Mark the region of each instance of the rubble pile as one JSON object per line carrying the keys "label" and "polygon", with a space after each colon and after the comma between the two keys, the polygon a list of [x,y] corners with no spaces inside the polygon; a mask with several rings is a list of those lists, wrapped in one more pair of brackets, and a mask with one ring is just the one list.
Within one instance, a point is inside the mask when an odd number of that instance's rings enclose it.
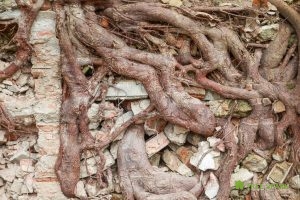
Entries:
{"label": "rubble pile", "polygon": [[[60,115],[63,88],[60,72],[60,50],[55,31],[55,11],[41,11],[32,29],[30,43],[35,52],[31,60],[32,65],[31,70],[20,70],[11,77],[0,82],[0,103],[3,104],[13,119],[18,119],[18,124],[34,128],[38,131],[19,134],[1,127],[0,132],[0,200],[24,200],[69,199],[62,194],[55,171],[55,165],[59,149],[60,137],[59,133]],[[144,127],[146,153],[152,166],[163,172],[174,172],[186,177],[199,176],[204,185],[204,193],[207,199],[215,200],[220,187],[217,174],[222,164],[222,160],[227,152],[224,141],[218,134],[224,127],[219,126],[215,128],[214,136],[205,138],[196,134],[185,128],[166,121],[154,111],[149,113],[142,123]],[[263,151],[254,151],[247,155],[237,166],[231,176],[230,182],[231,192],[231,199],[249,199],[249,193],[256,189],[253,185],[261,182],[283,188],[278,189],[280,194],[289,194],[290,199],[299,199],[300,181],[300,169],[295,169],[289,160],[290,146],[288,142],[282,146]],[[88,110],[89,129],[96,141],[101,141],[107,134],[112,132],[147,108],[152,103],[143,85],[139,81],[128,79],[111,73],[103,81],[110,84],[104,100],[95,100]],[[118,172],[118,148],[125,133],[124,130],[115,140],[103,149],[104,161],[105,186],[98,184],[99,166],[102,159],[95,150],[85,150],[80,159],[80,180],[76,186],[75,194],[78,199],[123,199]],[[252,108],[247,101],[226,99],[209,90],[194,86],[184,88],[190,95],[199,99],[207,105],[217,118],[223,118],[230,117],[237,128],[242,118],[250,115]],[[272,39],[279,26],[278,24],[261,26],[257,34],[262,41],[268,41]],[[272,101],[268,98],[261,98],[262,106],[270,106],[275,114],[286,112],[284,104],[280,101]],[[163,3],[178,7],[187,2],[179,0],[163,1]],[[0,60],[0,70],[4,69],[10,64]],[[7,18],[7,13],[0,13],[0,20]],[[298,175],[289,176],[290,170],[296,170]],[[243,188],[239,188],[237,183],[243,183]],[[240,142],[236,136],[236,143]],[[248,26],[248,32],[252,32]]]}

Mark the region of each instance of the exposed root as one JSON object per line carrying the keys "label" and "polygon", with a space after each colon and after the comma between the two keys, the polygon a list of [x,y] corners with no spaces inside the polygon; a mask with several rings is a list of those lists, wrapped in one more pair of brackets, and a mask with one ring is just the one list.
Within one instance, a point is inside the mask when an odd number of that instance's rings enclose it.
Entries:
{"label": "exposed root", "polygon": [[0,80],[2,80],[11,76],[23,66],[29,59],[31,55],[32,49],[29,43],[29,38],[31,27],[37,15],[39,10],[43,4],[45,0],[37,0],[36,3],[26,3],[21,0],[17,0],[16,2],[21,12],[21,15],[19,19],[20,19],[18,25],[18,30],[13,39],[17,44],[18,48],[15,61],[10,64],[7,68],[2,71],[0,71]]}
{"label": "exposed root", "polygon": [[[194,199],[196,200],[200,190],[202,189],[201,185],[202,183],[195,177],[186,177],[173,173],[167,173],[159,171],[158,169],[151,166],[145,150],[144,131],[141,126],[132,126],[127,130],[126,134],[122,140],[118,152],[118,169],[124,196],[126,199],[135,200],[133,199],[142,200],[150,199],[163,200],[167,200],[171,199],[174,200],[185,199],[189,200]],[[194,188],[197,188],[196,192]]]}

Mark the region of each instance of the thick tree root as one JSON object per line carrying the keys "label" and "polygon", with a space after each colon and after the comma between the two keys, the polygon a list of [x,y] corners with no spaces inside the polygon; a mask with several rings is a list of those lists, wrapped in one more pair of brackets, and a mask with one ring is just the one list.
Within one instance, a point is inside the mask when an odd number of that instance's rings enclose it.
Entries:
{"label": "thick tree root", "polygon": [[131,200],[137,199],[138,200],[178,200],[184,199],[189,200],[194,199],[196,200],[202,188],[201,183],[196,177],[186,177],[173,173],[168,173],[162,172],[156,168],[152,167],[149,161],[145,150],[144,131],[142,126],[133,126],[127,129],[126,134],[122,140],[118,150],[118,169],[124,196],[126,199]]}
{"label": "thick tree root", "polygon": [[[291,24],[298,36],[298,56],[292,56],[297,48],[296,43],[288,49],[288,39],[291,32],[289,25],[282,24],[276,39],[268,45],[264,52],[257,48],[253,55],[248,51],[236,33],[226,27],[207,27],[194,19],[181,14],[179,9],[170,9],[165,4],[144,2],[128,3],[121,1],[111,1],[102,5],[105,10],[101,13],[117,23],[122,30],[129,30],[125,25],[132,24],[131,31],[157,46],[161,53],[134,48],[110,31],[108,26],[100,26],[94,8],[100,4],[93,1],[55,1],[55,10],[57,14],[57,32],[62,54],[61,63],[64,82],[64,96],[61,114],[60,139],[61,141],[59,155],[56,165],[56,171],[63,193],[69,197],[74,197],[74,191],[79,178],[81,152],[87,149],[95,149],[101,157],[98,170],[99,184],[104,186],[102,176],[104,161],[102,151],[103,147],[111,142],[120,133],[141,117],[146,116],[151,106],[143,113],[134,117],[102,141],[96,141],[89,133],[87,111],[92,102],[99,96],[104,99],[107,87],[101,84],[101,80],[109,70],[120,75],[136,79],[143,84],[148,93],[151,103],[164,120],[184,127],[201,136],[212,136],[216,123],[214,115],[200,100],[189,95],[185,90],[180,80],[211,90],[227,98],[247,100],[252,106],[253,110],[249,116],[241,119],[239,129],[234,128],[229,119],[225,126],[222,136],[226,143],[227,152],[223,168],[217,172],[221,186],[217,199],[226,199],[230,191],[229,178],[236,164],[255,148],[268,149],[282,143],[285,130],[293,135],[292,154],[293,162],[297,165],[300,160],[299,118],[300,110],[300,50],[300,17],[298,13],[281,0],[269,0]],[[127,199],[197,199],[203,188],[203,182],[195,177],[185,177],[172,173],[161,172],[150,165],[145,150],[144,131],[141,126],[132,126],[128,130],[120,145],[118,153],[118,169],[124,194]],[[0,79],[7,78],[13,74],[30,59],[31,49],[28,40],[31,26],[44,0],[39,0],[33,5],[28,5],[18,0],[17,3],[21,10],[19,28],[14,39],[19,46],[15,61],[6,69],[0,73]],[[143,23],[157,23],[168,24],[168,30],[162,28],[159,32],[169,36],[166,42],[150,33],[141,33]],[[287,110],[275,122],[276,116],[272,112],[271,105],[262,106],[262,98],[268,98],[273,101],[282,101]],[[79,68],[85,63],[92,63],[98,65],[99,69],[89,81]],[[1,108],[1,124],[11,130],[14,125]],[[178,48],[178,56],[172,56],[165,46],[169,45],[174,49]],[[239,143],[235,143],[233,130],[238,131]],[[266,7],[266,1],[256,1],[258,7]],[[285,87],[288,82],[297,85],[292,89]],[[192,55],[192,48],[196,49],[201,57]],[[170,29],[175,29],[178,36],[174,36]],[[221,10],[214,8],[207,11]],[[239,12],[240,8],[231,11]],[[270,72],[275,75],[269,77]]]}

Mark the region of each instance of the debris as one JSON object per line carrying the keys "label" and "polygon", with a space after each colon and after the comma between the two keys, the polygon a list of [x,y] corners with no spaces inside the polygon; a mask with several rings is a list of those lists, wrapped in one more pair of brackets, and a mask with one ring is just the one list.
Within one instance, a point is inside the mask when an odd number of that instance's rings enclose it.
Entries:
{"label": "debris", "polygon": [[6,168],[2,170],[0,170],[0,177],[4,180],[9,182],[13,182],[14,179],[16,175],[16,173],[19,168],[19,166],[18,168],[15,164],[13,167]]}
{"label": "debris", "polygon": [[146,151],[149,157],[150,157],[161,150],[162,149],[167,146],[170,142],[163,132],[162,132],[153,137],[146,142]]}
{"label": "debris", "polygon": [[30,152],[28,152],[28,151],[24,149],[21,149],[19,150],[15,153],[14,154],[10,159],[11,162],[14,162],[19,163],[21,159],[26,159],[30,158]]}
{"label": "debris", "polygon": [[225,152],[225,146],[223,140],[219,138],[213,137],[208,137],[207,140],[209,143],[210,147],[215,148],[222,152]]}
{"label": "debris", "polygon": [[11,192],[18,194],[22,193],[21,192],[21,190],[23,183],[22,184],[23,181],[16,179],[15,179],[12,184],[10,188]]}
{"label": "debris", "polygon": [[6,85],[11,86],[13,85],[13,82],[9,80],[4,80],[2,83]]}
{"label": "debris", "polygon": [[29,86],[23,86],[25,87],[21,87],[19,90],[20,93],[27,92],[25,91],[29,90]]}
{"label": "debris", "polygon": [[203,100],[206,94],[206,93],[205,89],[196,87],[193,87],[189,86],[191,87],[185,87],[185,91],[190,95],[196,98]]}
{"label": "debris", "polygon": [[268,98],[263,98],[262,101],[263,106],[267,106],[272,104],[272,101]]}
{"label": "debris", "polygon": [[191,144],[195,146],[199,146],[198,145],[201,140],[203,140],[200,135],[192,133],[188,133],[187,137],[187,141]]}
{"label": "debris", "polygon": [[193,172],[185,165],[180,161],[174,153],[166,149],[163,154],[162,158],[163,160],[169,168],[173,171],[175,171],[182,175],[187,176],[193,176]]}
{"label": "debris", "polygon": [[21,87],[25,86],[28,82],[29,78],[29,75],[27,74],[20,74],[19,78],[16,80],[16,84],[20,87]]}
{"label": "debris", "polygon": [[179,125],[174,125],[170,123],[168,123],[164,130],[165,133],[168,139],[172,142],[178,145],[183,145],[186,141],[187,135],[189,131],[189,130],[183,127],[177,126]]}
{"label": "debris", "polygon": [[272,25],[267,25],[260,27],[259,31],[259,35],[258,35],[260,40],[263,42],[273,40],[276,36],[277,33],[279,29],[279,24],[270,24]]}
{"label": "debris", "polygon": [[176,150],[176,153],[178,157],[181,161],[182,162],[186,165],[188,166],[191,163],[189,163],[191,156],[192,158],[193,152],[191,149],[184,146],[182,146],[180,147]]}
{"label": "debris", "polygon": [[289,180],[289,184],[292,188],[296,189],[300,189],[300,175],[297,175],[293,177]]}
{"label": "debris", "polygon": [[104,150],[103,155],[104,153],[105,161],[104,170],[105,170],[109,167],[115,164],[115,160],[112,155],[108,150]]}
{"label": "debris", "polygon": [[155,154],[149,158],[149,162],[150,162],[152,166],[157,166],[158,167],[160,162],[161,156],[160,154]]}
{"label": "debris", "polygon": [[219,185],[217,177],[211,172],[210,171],[209,179],[206,185],[204,186],[205,194],[209,199],[214,199],[216,196],[219,190]]}
{"label": "debris", "polygon": [[33,161],[33,159],[21,159],[20,162],[20,167],[22,171],[27,172],[34,172]]}
{"label": "debris", "polygon": [[289,155],[289,149],[288,147],[290,146],[286,145],[283,147],[279,146],[278,145],[275,149],[272,155],[272,157],[273,159],[278,161],[281,162],[287,159]]}
{"label": "debris", "polygon": [[5,131],[4,130],[0,130],[0,145],[5,144],[7,142],[7,138],[5,136]]}
{"label": "debris", "polygon": [[152,117],[151,117],[147,119],[146,120],[144,124],[144,128],[147,135],[149,136],[153,135],[158,134],[163,131],[167,123],[166,121],[156,116]]}
{"label": "debris", "polygon": [[142,99],[144,100],[132,101],[131,104],[131,108],[134,115],[136,115],[146,109],[150,104],[150,100],[148,99]]}
{"label": "debris", "polygon": [[118,141],[113,142],[110,146],[110,152],[113,158],[116,159],[117,159],[117,155],[119,144],[121,142]]}
{"label": "debris", "polygon": [[219,168],[220,164],[220,152],[214,151],[213,149],[209,148],[209,143],[205,141],[199,143],[198,152],[194,153],[190,160],[190,164],[191,164],[196,167],[203,171],[205,171],[209,169],[216,170]]}
{"label": "debris", "polygon": [[179,7],[183,4],[181,0],[160,0],[164,3],[166,3],[170,5],[171,6]]}
{"label": "debris", "polygon": [[284,162],[278,163],[276,163],[270,172],[267,177],[267,180],[271,182],[272,183],[283,183],[289,172],[293,164],[285,161]]}
{"label": "debris", "polygon": [[262,172],[266,169],[268,165],[267,161],[263,158],[255,154],[249,154],[244,160],[242,163],[244,167],[250,170],[250,171],[257,172]]}
{"label": "debris", "polygon": [[96,195],[98,191],[96,182],[88,182],[87,184],[86,182],[85,188],[88,195],[88,196],[92,197],[90,196],[94,196]]}
{"label": "debris", "polygon": [[99,122],[100,118],[98,113],[99,111],[99,104],[93,103],[90,107],[87,114],[90,121],[90,123],[92,123]]}
{"label": "debris", "polygon": [[16,93],[17,93],[21,90],[20,89],[17,85],[13,85],[5,87],[10,91]]}
{"label": "debris", "polygon": [[87,198],[87,196],[84,186],[84,182],[82,181],[78,181],[78,182],[75,189],[75,196],[81,199],[83,198]]}
{"label": "debris", "polygon": [[251,172],[247,169],[245,168],[241,168],[236,170],[235,171],[231,176],[230,182],[230,186],[232,187],[234,186],[236,181],[246,182],[252,179],[254,175],[255,174]]}
{"label": "debris", "polygon": [[285,110],[285,105],[280,101],[275,101],[272,106],[274,113],[280,113],[285,111],[286,109]]}
{"label": "debris", "polygon": [[99,160],[99,157],[93,157],[89,158],[85,160],[81,161],[80,172],[80,178],[83,178],[88,177],[97,173],[97,164]]}
{"label": "debris", "polygon": [[248,102],[241,100],[235,100],[235,101],[228,99],[224,99],[226,100],[216,100],[207,102],[211,110],[217,118],[218,117],[224,117],[229,115],[232,113],[233,116],[238,117],[245,117],[249,114],[252,109]]}
{"label": "debris", "polygon": [[[114,126],[111,131],[112,132],[118,128],[125,122],[132,118],[133,117],[133,113],[134,112],[130,111],[125,113],[124,114],[117,118],[117,119]],[[118,140],[122,139],[123,136],[125,131],[123,131],[115,140],[115,141]]]}
{"label": "debris", "polygon": [[132,80],[122,80],[112,86],[108,88],[108,91],[106,96],[106,100],[112,100],[123,99],[121,100],[128,99],[144,99],[148,97],[148,95],[145,89],[142,84],[136,81]]}
{"label": "debris", "polygon": [[206,90],[206,93],[204,99],[206,101],[210,101],[219,100],[223,99],[220,95],[212,91],[208,90]]}
{"label": "debris", "polygon": [[3,93],[11,96],[12,94],[13,96],[13,92],[9,90],[5,89],[2,89],[2,91]]}

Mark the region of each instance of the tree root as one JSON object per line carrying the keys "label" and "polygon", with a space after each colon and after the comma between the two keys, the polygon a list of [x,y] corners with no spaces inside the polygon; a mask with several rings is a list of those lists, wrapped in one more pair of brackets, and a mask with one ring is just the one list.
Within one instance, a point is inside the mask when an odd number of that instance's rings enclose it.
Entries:
{"label": "tree root", "polygon": [[26,3],[21,0],[17,0],[16,2],[21,12],[20,20],[19,20],[17,33],[15,35],[13,39],[17,44],[18,45],[18,49],[16,53],[16,57],[15,61],[10,64],[7,68],[2,71],[0,71],[0,80],[2,80],[11,76],[21,68],[29,59],[31,55],[32,49],[29,43],[28,43],[31,27],[37,15],[39,10],[43,4],[45,0],[37,0],[36,3]]}
{"label": "tree root", "polygon": [[145,150],[144,131],[141,126],[132,126],[127,130],[126,134],[122,140],[118,152],[118,170],[123,191],[123,193],[126,199],[131,200],[137,199],[138,200],[166,200],[173,199],[171,200],[188,199],[186,200],[194,199],[196,200],[202,189],[202,183],[195,177],[186,177],[173,173],[167,173],[159,171],[157,168],[152,167],[149,161]]}
{"label": "tree root", "polygon": [[[61,61],[64,84],[64,95],[61,113],[60,138],[61,143],[55,168],[63,193],[68,197],[74,197],[75,188],[80,176],[80,156],[83,150],[96,149],[99,155],[98,177],[99,185],[105,186],[102,174],[105,160],[102,152],[103,148],[115,139],[119,133],[128,128],[125,136],[121,142],[118,153],[118,168],[124,195],[127,199],[197,199],[202,191],[205,183],[196,177],[184,177],[174,173],[165,173],[151,166],[145,153],[144,129],[140,126],[129,126],[141,117],[145,117],[149,111],[155,108],[164,120],[184,127],[201,136],[212,136],[217,121],[212,112],[200,100],[189,95],[176,75],[188,82],[213,91],[227,98],[247,100],[252,106],[252,113],[241,120],[238,129],[228,120],[225,124],[222,135],[228,151],[224,160],[224,167],[217,172],[221,187],[217,199],[227,199],[230,191],[230,176],[237,163],[254,149],[269,149],[282,144],[284,132],[288,131],[293,135],[292,156],[296,165],[300,162],[300,138],[299,133],[300,93],[300,18],[298,13],[281,0],[269,0],[291,24],[298,36],[298,56],[291,57],[296,50],[296,44],[287,50],[289,36],[292,30],[286,25],[282,25],[277,38],[262,52],[258,44],[253,56],[246,48],[236,33],[224,26],[208,27],[198,21],[179,13],[180,9],[170,9],[163,4],[146,2],[125,4],[121,1],[110,1],[101,6],[106,9],[101,13],[116,23],[133,24],[134,28],[123,28],[124,31],[129,30],[142,37],[140,41],[150,41],[160,50],[160,54],[156,52],[152,48],[148,51],[130,46],[122,39],[114,34],[108,23],[104,26],[99,25],[95,7],[100,7],[100,2],[73,0],[69,1],[56,1],[54,5],[57,16],[57,33],[62,54]],[[147,91],[151,102],[150,107],[124,124],[101,141],[95,141],[89,130],[87,112],[92,102],[97,98],[104,99],[108,87],[100,82],[109,70],[120,75],[132,78],[141,82]],[[16,59],[10,66],[0,73],[0,80],[9,77],[28,61],[31,51],[28,39],[31,26],[44,0],[38,0],[33,6],[17,1],[21,11],[21,18],[18,31],[13,39],[19,44]],[[142,24],[157,23],[167,28],[159,31],[170,38],[166,42],[148,32]],[[286,106],[286,112],[277,116],[272,113],[271,105],[262,105],[262,98],[268,98],[273,101],[280,101]],[[82,73],[80,64],[91,63],[99,66],[90,80]],[[11,130],[14,125],[1,108],[1,123]],[[241,12],[248,8],[223,9],[227,12]],[[178,56],[174,57],[168,50],[167,45],[177,50]],[[266,1],[256,1],[258,7],[266,7]],[[297,85],[291,89],[284,86],[291,82]],[[276,75],[271,79],[265,74],[271,71]],[[238,132],[239,143],[236,144],[234,131]],[[223,11],[222,9],[212,8],[206,12]],[[176,30],[174,35],[170,29]],[[198,7],[196,10],[206,9]]]}

